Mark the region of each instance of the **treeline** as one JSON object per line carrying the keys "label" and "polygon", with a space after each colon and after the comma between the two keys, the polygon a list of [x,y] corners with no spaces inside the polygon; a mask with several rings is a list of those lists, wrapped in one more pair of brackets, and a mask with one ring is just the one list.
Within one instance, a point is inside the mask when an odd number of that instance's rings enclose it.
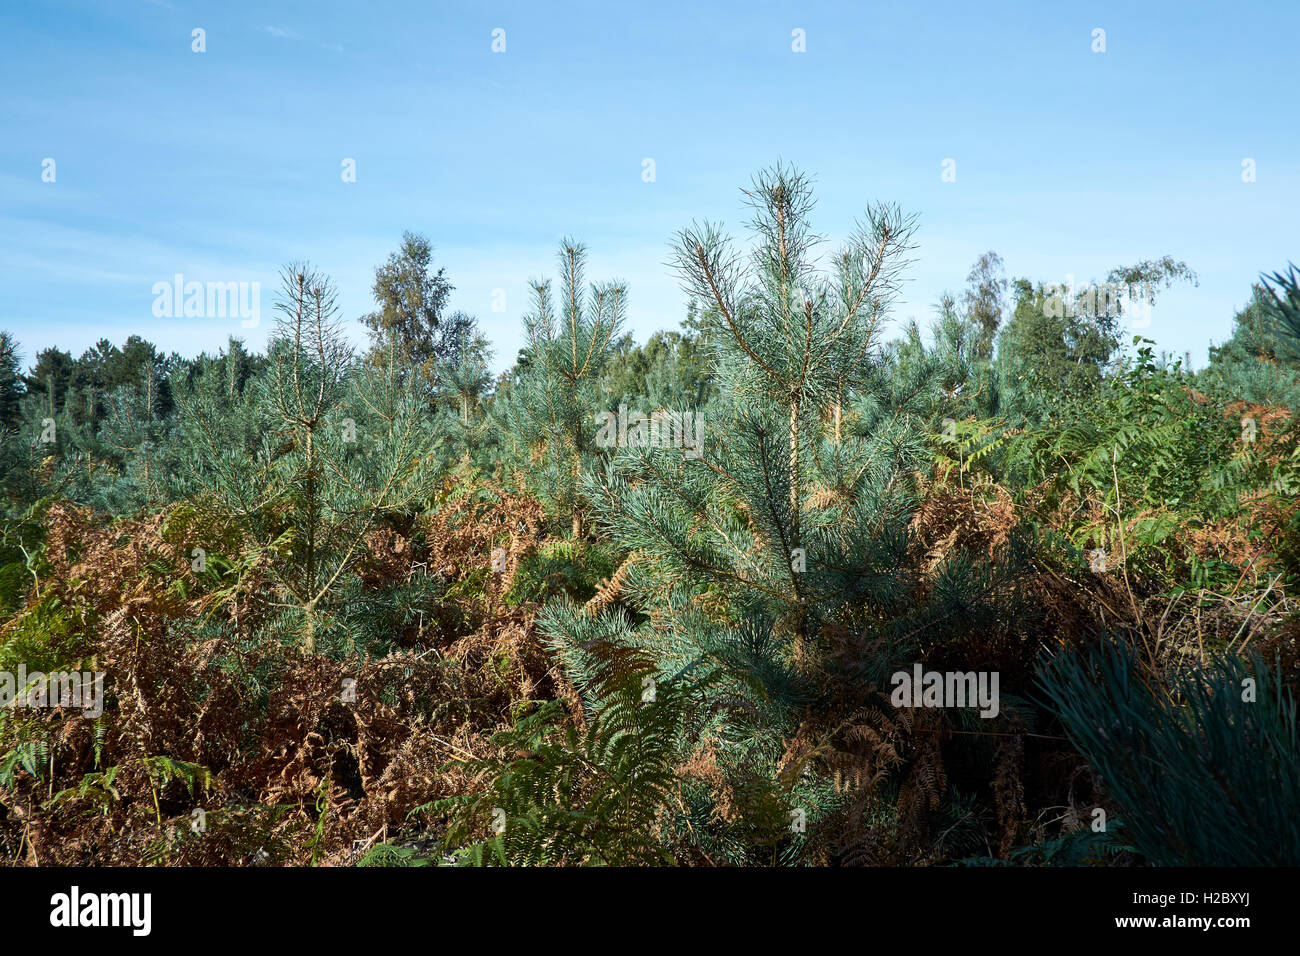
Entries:
{"label": "treeline", "polygon": [[[235,339],[215,355],[164,358],[142,338],[85,353],[40,352],[26,374],[7,335],[0,350],[4,532],[0,547],[0,670],[103,670],[108,698],[99,717],[51,704],[0,713],[0,843],[11,862],[664,864],[1248,864],[1300,862],[1296,591],[1300,292],[1294,270],[1260,277],[1228,340],[1196,371],[1129,331],[1161,291],[1197,276],[1170,256],[1117,267],[1098,283],[1074,288],[1006,277],[997,254],[984,254],[923,329],[886,342],[880,333],[912,250],[915,220],[890,204],[871,205],[859,229],[819,267],[808,179],[779,167],[758,175],[750,191],[756,246],[747,254],[709,223],[679,233],[672,257],[692,303],[681,327],[636,345],[623,327],[629,290],[621,281],[588,282],[581,243],[562,241],[554,280],[536,283],[520,355],[500,377],[474,317],[449,310],[450,283],[427,240],[412,234],[376,273],[368,349],[349,347],[329,279],[302,263],[286,266],[267,353],[251,354]],[[1000,697],[992,706],[896,693],[899,673],[968,677]]]}

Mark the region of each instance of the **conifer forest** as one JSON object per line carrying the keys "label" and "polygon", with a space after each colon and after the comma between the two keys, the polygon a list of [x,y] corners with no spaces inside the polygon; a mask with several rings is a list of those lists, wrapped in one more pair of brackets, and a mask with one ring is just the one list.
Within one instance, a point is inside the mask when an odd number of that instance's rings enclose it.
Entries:
{"label": "conifer forest", "polygon": [[[1,278],[0,401],[0,853],[4,867],[664,867],[1117,868],[1298,866],[1300,857],[1300,270],[1294,228],[1236,282],[1193,354],[1162,338],[1221,267],[1177,226],[1134,254],[1132,241],[1094,250],[1067,283],[1022,254],[1037,245],[1071,256],[1070,232],[1045,228],[1025,246],[934,242],[944,196],[978,188],[976,163],[926,157],[927,204],[885,175],[860,174],[806,145],[834,135],[785,116],[775,138],[705,144],[701,168],[638,144],[622,175],[630,192],[702,172],[724,150],[728,180],[702,207],[656,198],[673,225],[639,256],[681,307],[638,320],[638,283],[600,249],[623,214],[578,183],[536,186],[533,231],[547,238],[531,272],[501,276],[510,305],[462,294],[498,266],[458,250],[463,237],[422,208],[396,230],[355,199],[338,227],[386,237],[378,255],[343,263],[325,225],[300,229],[271,261],[206,273],[188,253],[132,290],[139,307],[88,333],[29,306],[21,258]],[[336,156],[328,131],[324,177],[350,197],[384,174],[413,194],[424,186],[366,161],[363,142]],[[223,57],[216,14],[177,19],[173,70]],[[2,171],[39,197],[88,188],[53,145],[49,175],[25,154]],[[812,62],[829,29],[800,31],[793,9],[779,16],[772,70]],[[464,40],[481,60],[529,56],[527,35],[487,16]],[[573,129],[564,162],[605,162],[600,128]],[[1088,69],[1113,56],[1081,20],[1072,42]],[[1254,190],[1254,169],[1229,158],[1226,179]],[[281,214],[249,208],[232,214],[250,231]],[[942,276],[929,302],[914,296],[918,271]],[[40,216],[18,194],[0,222]],[[486,212],[482,229],[511,240],[507,219]],[[306,25],[265,43],[315,43]],[[221,188],[258,190],[254,168]],[[89,252],[68,273],[101,268]]]}

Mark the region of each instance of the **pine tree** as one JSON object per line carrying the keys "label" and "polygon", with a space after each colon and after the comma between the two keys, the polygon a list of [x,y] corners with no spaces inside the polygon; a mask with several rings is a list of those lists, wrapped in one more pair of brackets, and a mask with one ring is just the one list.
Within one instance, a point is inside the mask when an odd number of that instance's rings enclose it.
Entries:
{"label": "pine tree", "polygon": [[167,503],[174,488],[170,476],[177,471],[173,440],[176,419],[163,411],[162,382],[153,363],[144,366],[140,386],[118,385],[104,400],[104,417],[96,437],[96,445],[108,458],[108,474],[101,475],[96,501],[114,514],[144,506],[160,506]]}
{"label": "pine tree", "polygon": [[[184,396],[184,414],[192,421],[198,442],[193,470],[201,504],[236,527],[254,551],[268,555],[282,591],[277,604],[294,615],[303,650],[311,653],[341,577],[364,556],[366,535],[384,519],[412,506],[428,494],[436,474],[429,427],[415,383],[401,375],[395,360],[378,367],[358,365],[340,332],[334,289],[328,279],[301,263],[285,268],[279,318],[270,343],[268,373],[254,381],[249,403],[225,401],[224,390],[201,390]],[[252,456],[231,439],[251,427],[259,444]],[[237,362],[227,362],[227,381],[233,390],[238,373]]]}
{"label": "pine tree", "polygon": [[[704,223],[681,232],[675,255],[689,292],[713,306],[720,327],[714,332],[724,402],[718,442],[719,474],[755,522],[759,548],[767,553],[767,567],[751,580],[764,591],[782,597],[794,611],[796,633],[805,630],[808,597],[799,564],[828,529],[809,522],[810,501],[827,483],[818,466],[823,459],[833,469],[844,461],[832,435],[831,449],[819,449],[817,440],[834,409],[870,385],[878,354],[877,332],[904,266],[915,221],[890,205],[874,205],[847,244],[832,257],[830,273],[819,272],[812,259],[820,238],[811,231],[809,219],[813,204],[810,182],[803,174],[780,166],[760,174],[747,194],[757,244],[746,268],[730,241],[715,227]],[[727,547],[739,544],[728,536]]]}
{"label": "pine tree", "polygon": [[1300,826],[1293,809],[1300,800],[1300,727],[1296,702],[1284,682],[1281,663],[1267,664],[1256,652],[1244,660],[1234,654],[1220,655],[1181,674],[1151,675],[1142,669],[1137,652],[1115,637],[1088,652],[1062,654],[1042,670],[1040,682],[1075,746],[1098,772],[1123,813],[1125,828],[1138,848],[1153,864],[1165,866],[1294,866],[1300,863]]}
{"label": "pine tree", "polygon": [[24,391],[24,385],[20,372],[20,361],[17,343],[8,332],[0,332],[0,435],[5,433],[18,424],[19,407]]}
{"label": "pine tree", "polygon": [[1278,331],[1277,337],[1280,341],[1287,358],[1293,361],[1300,361],[1300,276],[1294,264],[1290,264],[1286,274],[1279,272],[1261,278],[1268,293],[1265,300],[1268,311],[1275,321]]}
{"label": "pine tree", "polygon": [[[942,384],[956,374],[948,355],[913,366],[906,376],[894,376],[877,336],[906,262],[914,222],[893,206],[877,205],[824,272],[815,267],[809,182],[795,171],[778,168],[760,175],[749,192],[757,241],[747,262],[707,223],[682,232],[676,253],[690,293],[711,302],[706,318],[718,398],[699,411],[707,417],[706,445],[698,458],[655,441],[631,443],[583,484],[595,518],[627,557],[612,594],[637,617],[617,623],[622,612],[556,604],[540,621],[579,686],[592,667],[586,651],[595,627],[606,639],[647,651],[664,681],[686,674],[709,678],[714,720],[681,738],[682,760],[705,746],[729,797],[745,793],[749,838],[731,842],[707,822],[722,797],[704,784],[691,789],[691,837],[736,863],[804,858],[812,844],[774,823],[786,809],[803,811],[810,827],[849,806],[832,781],[830,768],[853,762],[838,735],[872,718],[874,694],[898,654],[917,654],[916,633],[932,641],[954,640],[991,620],[1008,575],[996,564],[980,568],[958,559],[924,585],[906,528],[916,502],[915,473],[927,464]],[[789,741],[806,737],[808,750],[792,754]]]}
{"label": "pine tree", "polygon": [[558,253],[561,270],[560,305],[556,313],[549,280],[533,283],[535,310],[524,318],[527,341],[527,360],[510,395],[508,414],[520,437],[540,450],[545,462],[537,487],[540,498],[549,503],[555,516],[568,519],[574,538],[580,537],[584,526],[578,488],[585,461],[591,458],[595,445],[594,414],[597,408],[596,381],[612,351],[611,342],[618,333],[626,312],[626,286],[613,280],[583,288],[587,249],[576,241],[565,238]]}
{"label": "pine tree", "polygon": [[443,363],[439,373],[439,384],[455,401],[462,425],[468,428],[473,422],[473,416],[493,379],[488,367],[492,353],[486,338],[465,328],[461,334],[455,357]]}

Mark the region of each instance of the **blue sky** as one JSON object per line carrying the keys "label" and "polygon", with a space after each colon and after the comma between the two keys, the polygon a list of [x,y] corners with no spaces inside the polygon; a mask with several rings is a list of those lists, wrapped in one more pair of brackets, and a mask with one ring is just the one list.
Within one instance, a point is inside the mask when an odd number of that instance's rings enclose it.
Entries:
{"label": "blue sky", "polygon": [[[1208,343],[1225,339],[1257,273],[1300,260],[1300,134],[1294,121],[1300,4],[1122,3],[645,3],[239,2],[6,0],[0,7],[0,328],[16,334],[27,360],[51,344],[79,354],[96,340],[138,334],[186,356],[221,346],[232,333],[262,347],[279,265],[303,257],[333,275],[358,343],[374,270],[408,229],[428,235],[456,287],[452,306],[477,314],[503,368],[515,357],[529,278],[553,275],[557,240],[568,233],[590,246],[589,278],[624,278],[630,285],[629,327],[639,339],[680,322],[686,300],[667,262],[672,234],[695,218],[720,220],[738,233],[744,219],[739,190],[757,169],[783,158],[816,176],[818,230],[835,244],[871,200],[891,200],[920,215],[919,247],[894,318],[929,321],[940,292],[961,289],[973,261],[988,248],[1001,253],[1010,274],[1051,282],[1102,280],[1111,267],[1170,254],[1199,272],[1201,284],[1164,293],[1144,334],[1201,366]],[[188,280],[262,282],[262,322],[256,329],[222,318],[155,318],[153,286],[179,272]],[[806,53],[792,52],[792,30],[806,31]],[[356,160],[356,182],[342,182],[343,159]],[[206,53],[192,52],[193,29],[205,30]],[[505,29],[506,52],[492,52],[493,29]],[[1093,29],[1105,29],[1106,52],[1093,53]],[[44,159],[55,159],[56,182],[42,182]],[[946,158],[956,160],[956,182],[940,179]],[[1245,158],[1255,160],[1256,182],[1241,181]],[[492,311],[493,289],[505,289],[505,312]],[[655,160],[655,182],[642,181],[643,159]]]}

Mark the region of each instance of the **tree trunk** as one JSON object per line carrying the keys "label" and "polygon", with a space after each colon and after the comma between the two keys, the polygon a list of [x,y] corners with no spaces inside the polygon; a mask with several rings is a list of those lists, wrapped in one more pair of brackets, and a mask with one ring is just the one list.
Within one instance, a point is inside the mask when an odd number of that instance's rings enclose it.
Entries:
{"label": "tree trunk", "polygon": [[309,605],[304,609],[306,617],[303,632],[301,651],[305,654],[313,654],[315,651],[315,643],[316,621],[314,606]]}
{"label": "tree trunk", "polygon": [[[306,595],[314,595],[316,574],[316,519],[317,515],[316,480],[314,457],[314,429],[309,425],[306,429],[305,449],[306,453],[306,477],[305,500],[307,511],[306,515],[305,570],[306,581],[302,592]],[[313,653],[315,646],[315,598],[304,609],[306,613],[306,624],[304,634],[304,653]]]}
{"label": "tree trunk", "polygon": [[792,401],[790,409],[789,438],[790,442],[789,495],[791,534],[789,547],[792,552],[785,557],[791,570],[791,581],[797,603],[794,609],[793,631],[801,638],[807,637],[808,616],[799,573],[793,570],[794,550],[801,548],[801,471],[800,448],[800,402],[797,398]]}
{"label": "tree trunk", "polygon": [[800,515],[800,485],[801,477],[799,435],[799,426],[800,402],[795,398],[790,407],[789,439],[790,443],[789,490],[789,500],[791,511],[791,525],[792,531],[791,548],[800,547],[801,526]]}

